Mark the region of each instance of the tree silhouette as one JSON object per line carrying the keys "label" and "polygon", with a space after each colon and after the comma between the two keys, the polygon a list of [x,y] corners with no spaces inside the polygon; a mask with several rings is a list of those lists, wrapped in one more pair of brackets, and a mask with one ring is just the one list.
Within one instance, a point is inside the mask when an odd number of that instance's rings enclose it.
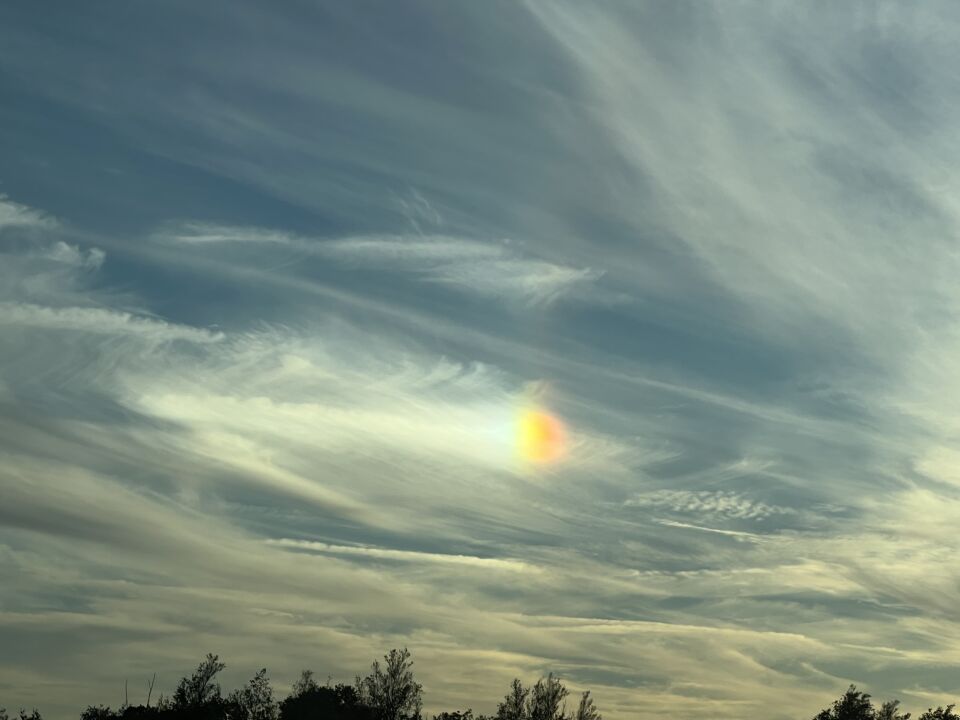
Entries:
{"label": "tree silhouette", "polygon": [[516,677],[512,682],[510,690],[498,706],[496,716],[496,720],[525,720],[526,716],[526,703],[529,693],[529,689],[524,688],[520,680]]}
{"label": "tree silhouette", "polygon": [[228,702],[230,709],[231,720],[278,720],[279,714],[279,708],[273,697],[273,692],[266,674],[266,668],[262,668],[242,689],[233,692],[230,696]]}
{"label": "tree silhouette", "polygon": [[532,688],[528,697],[526,717],[530,720],[565,720],[565,699],[568,692],[561,682],[550,673],[546,678],[539,679]]}
{"label": "tree silhouette", "polygon": [[876,714],[876,720],[909,720],[911,716],[910,712],[902,715],[899,711],[900,700],[891,700],[883,703],[883,704]]}
{"label": "tree silhouette", "polygon": [[[289,696],[277,703],[265,668],[258,671],[247,683],[224,698],[216,678],[226,665],[214,654],[208,654],[191,675],[180,679],[172,696],[161,696],[154,706],[123,704],[117,711],[102,705],[89,705],[80,715],[80,720],[422,720],[422,686],[415,681],[410,650],[405,648],[390,650],[381,661],[372,662],[370,674],[364,677],[357,676],[355,684],[319,685],[311,670],[304,670],[293,684]],[[472,709],[439,712],[431,720],[603,720],[589,690],[581,693],[575,708],[568,714],[566,704],[569,692],[559,679],[551,673],[526,688],[519,678],[514,679],[493,716],[475,715]],[[850,685],[843,695],[815,716],[812,720],[910,720],[912,714],[902,712],[899,700],[889,700],[875,708],[869,694]],[[925,711],[917,720],[960,720],[952,704]],[[12,717],[0,707],[0,720],[43,720],[36,708],[28,713],[24,708]],[[149,681],[146,696],[149,704],[155,677]]]}
{"label": "tree silhouette", "polygon": [[357,688],[362,702],[374,710],[376,720],[420,720],[422,705],[422,686],[414,681],[412,669],[413,662],[408,648],[400,650],[394,649],[384,656],[385,666],[381,667],[379,662],[375,661],[371,667],[371,673],[365,678],[357,678]]}
{"label": "tree silhouette", "polygon": [[[42,715],[34,708],[31,713],[27,713],[25,709],[21,708],[18,715],[13,720],[42,720]],[[0,708],[0,720],[10,720],[9,716],[5,708]]]}
{"label": "tree silhouette", "polygon": [[581,696],[580,702],[577,710],[574,716],[574,720],[602,720],[602,717],[598,711],[590,695],[590,691],[585,691]]}
{"label": "tree silhouette", "polygon": [[354,687],[342,684],[331,687],[318,685],[313,679],[311,671],[305,671],[300,680],[296,683],[290,696],[280,703],[280,720],[356,720],[374,720],[374,712],[360,701],[359,695]]}
{"label": "tree silhouette", "polygon": [[222,698],[219,684],[214,682],[215,676],[225,668],[225,663],[219,662],[218,655],[208,654],[190,678],[182,678],[173,696],[173,708],[178,710],[197,709],[210,704],[219,703]]}
{"label": "tree silhouette", "polygon": [[97,706],[88,706],[81,714],[81,720],[113,720],[117,715],[108,707],[99,705]]}
{"label": "tree silhouette", "polygon": [[292,686],[291,693],[291,697],[298,697],[307,693],[320,687],[314,678],[314,674],[312,670],[306,669],[302,671],[301,676]]}
{"label": "tree silhouette", "polygon": [[936,710],[932,709],[929,709],[920,716],[919,720],[960,720],[960,716],[953,712],[954,705],[952,704],[945,708],[941,707],[937,707]]}
{"label": "tree silhouette", "polygon": [[848,689],[841,698],[834,702],[831,708],[821,711],[813,720],[875,720],[875,711],[868,694],[857,690],[853,684]]}

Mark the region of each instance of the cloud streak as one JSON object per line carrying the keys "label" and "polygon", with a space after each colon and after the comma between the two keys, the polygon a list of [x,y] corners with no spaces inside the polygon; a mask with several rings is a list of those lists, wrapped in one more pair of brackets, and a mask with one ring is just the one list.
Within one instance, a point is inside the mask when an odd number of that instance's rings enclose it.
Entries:
{"label": "cloud streak", "polygon": [[276,231],[253,228],[213,226],[193,223],[159,234],[159,239],[189,245],[253,244],[282,247],[305,255],[329,259],[349,267],[405,272],[424,280],[441,283],[462,291],[523,304],[548,305],[566,296],[594,299],[601,297],[590,288],[603,272],[558,264],[526,256],[508,240],[490,242],[440,235],[366,236],[329,239],[304,238]]}

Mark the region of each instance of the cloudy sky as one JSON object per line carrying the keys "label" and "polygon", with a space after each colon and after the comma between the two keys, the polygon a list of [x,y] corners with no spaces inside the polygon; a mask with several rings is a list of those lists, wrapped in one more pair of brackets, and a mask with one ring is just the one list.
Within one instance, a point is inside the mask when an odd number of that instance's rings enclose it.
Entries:
{"label": "cloudy sky", "polygon": [[[346,682],[391,646],[411,646],[429,711],[468,707],[489,713],[511,680],[558,671],[573,690],[591,688],[606,719],[809,717],[850,683],[918,709],[960,696],[960,380],[960,75],[960,9],[954,3],[457,1],[49,3],[13,0],[0,8],[0,706],[38,706],[50,720],[72,718],[88,703],[143,699],[150,675],[165,693],[210,650],[226,660],[225,686],[238,685],[264,664],[282,693],[304,667]],[[550,412],[567,426],[565,456],[548,464],[516,456],[516,414],[533,406]]]}

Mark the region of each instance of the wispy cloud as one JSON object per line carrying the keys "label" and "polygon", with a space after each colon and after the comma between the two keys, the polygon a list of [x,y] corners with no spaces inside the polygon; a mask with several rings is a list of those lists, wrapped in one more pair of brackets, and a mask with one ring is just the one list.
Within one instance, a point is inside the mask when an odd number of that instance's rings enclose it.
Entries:
{"label": "wispy cloud", "polygon": [[793,509],[770,505],[749,498],[739,493],[728,491],[707,491],[661,490],[636,495],[623,503],[629,507],[666,509],[679,513],[696,515],[704,518],[760,520],[779,514],[789,514],[795,512]]}
{"label": "wispy cloud", "polygon": [[167,230],[157,236],[162,239],[185,244],[206,245],[232,243],[274,245],[294,250],[303,254],[328,258],[350,267],[403,272],[424,280],[442,283],[466,292],[525,304],[545,305],[567,296],[583,298],[591,298],[591,285],[602,276],[602,272],[559,264],[531,257],[509,240],[483,242],[478,240],[440,235],[362,236],[330,239],[306,238],[275,231],[253,228],[214,226],[194,223]]}
{"label": "wispy cloud", "polygon": [[334,545],[313,541],[278,538],[265,541],[272,545],[291,549],[306,550],[335,555],[353,556],[418,563],[448,563],[464,565],[472,567],[528,573],[536,572],[537,568],[526,563],[510,559],[477,557],[468,555],[433,553],[360,546]]}
{"label": "wispy cloud", "polygon": [[698,525],[671,520],[661,519],[655,521],[664,526],[689,529],[729,536],[739,539],[747,539],[755,541],[763,539],[763,536],[755,533],[706,527]]}
{"label": "wispy cloud", "polygon": [[138,317],[130,313],[103,308],[83,307],[48,307],[27,303],[0,303],[0,325],[12,325],[43,329],[74,331],[79,333],[136,335],[158,341],[187,340],[193,342],[214,342],[223,338],[222,334],[202,329],[176,325],[148,317]]}
{"label": "wispy cloud", "polygon": [[0,194],[0,230],[8,227],[27,228],[44,228],[49,229],[57,226],[57,221],[45,213],[13,201],[4,194]]}
{"label": "wispy cloud", "polygon": [[97,247],[83,250],[76,245],[71,245],[62,241],[56,241],[45,253],[46,257],[57,262],[80,267],[90,270],[98,270],[105,260],[105,252]]}

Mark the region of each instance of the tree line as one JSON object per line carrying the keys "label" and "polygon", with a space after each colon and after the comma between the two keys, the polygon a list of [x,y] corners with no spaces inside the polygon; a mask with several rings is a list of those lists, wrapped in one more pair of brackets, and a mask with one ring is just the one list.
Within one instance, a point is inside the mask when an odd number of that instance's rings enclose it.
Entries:
{"label": "tree line", "polygon": [[[422,685],[414,679],[412,658],[408,648],[390,650],[383,662],[375,661],[368,676],[357,676],[354,684],[319,684],[311,670],[304,670],[287,697],[280,701],[276,699],[265,668],[260,670],[242,687],[224,695],[217,678],[225,666],[218,655],[208,654],[192,674],[181,679],[172,695],[161,695],[152,703],[153,681],[149,682],[146,704],[132,705],[126,701],[116,710],[104,705],[90,706],[81,712],[80,720],[422,720]],[[472,709],[445,711],[433,716],[433,720],[602,720],[588,691],[581,694],[577,703],[568,709],[568,689],[551,673],[527,688],[516,678],[493,716],[474,715]],[[43,720],[39,712],[22,710],[13,717],[0,707],[0,720]]]}
{"label": "tree line", "polygon": [[[357,676],[354,684],[319,684],[311,670],[304,670],[287,697],[279,701],[275,697],[265,668],[260,670],[242,687],[224,696],[216,676],[226,667],[216,654],[208,654],[191,675],[181,679],[171,696],[160,695],[152,704],[154,679],[149,683],[146,704],[133,705],[126,701],[116,710],[102,705],[86,707],[79,720],[422,720],[422,686],[414,679],[412,658],[408,648],[390,650],[382,663],[375,661],[368,676]],[[560,680],[551,673],[528,686],[515,678],[493,716],[475,715],[471,709],[446,711],[433,715],[433,720],[603,720],[589,691],[583,692],[575,702],[569,703],[570,693]],[[899,700],[892,700],[875,707],[870,696],[852,685],[841,697],[816,715],[811,720],[910,720],[911,714],[901,712]],[[927,709],[917,720],[960,720],[952,705]],[[11,716],[0,707],[0,720],[43,720],[37,709]]]}
{"label": "tree line", "polygon": [[[828,708],[823,710],[815,716],[812,720],[910,720],[912,714],[901,712],[899,700],[891,700],[884,702],[878,707],[874,705],[869,694],[858,690],[855,685],[851,685],[845,693]],[[952,710],[956,707],[952,704],[945,707],[929,708],[919,716],[918,720],[960,720],[960,716]]]}

